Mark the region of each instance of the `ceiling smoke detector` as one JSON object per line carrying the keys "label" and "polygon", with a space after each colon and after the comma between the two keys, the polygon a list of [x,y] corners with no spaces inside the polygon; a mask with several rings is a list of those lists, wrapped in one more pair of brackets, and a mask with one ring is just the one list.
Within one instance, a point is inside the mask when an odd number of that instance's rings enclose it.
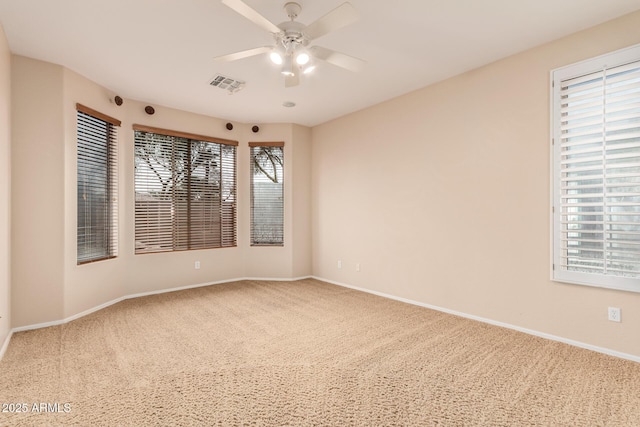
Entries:
{"label": "ceiling smoke detector", "polygon": [[210,85],[222,89],[227,90],[231,94],[239,91],[244,88],[246,82],[242,81],[218,74],[210,81]]}

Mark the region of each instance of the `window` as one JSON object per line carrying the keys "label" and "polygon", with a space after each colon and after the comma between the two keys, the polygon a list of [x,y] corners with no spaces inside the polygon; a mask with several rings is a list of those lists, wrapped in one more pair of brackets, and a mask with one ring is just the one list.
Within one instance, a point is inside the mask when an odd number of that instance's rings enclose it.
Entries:
{"label": "window", "polygon": [[640,291],[640,45],[553,71],[554,191],[554,280],[633,291]]}
{"label": "window", "polygon": [[77,103],[77,263],[81,264],[116,257],[117,253],[117,128],[121,122]]}
{"label": "window", "polygon": [[236,142],[227,140],[173,131],[134,125],[135,167],[135,254],[236,246]]}
{"label": "window", "polygon": [[263,245],[282,246],[284,242],[284,204],[283,185],[284,177],[283,173],[284,161],[283,157],[284,147],[284,142],[262,142],[258,143],[250,143],[251,197],[251,245]]}

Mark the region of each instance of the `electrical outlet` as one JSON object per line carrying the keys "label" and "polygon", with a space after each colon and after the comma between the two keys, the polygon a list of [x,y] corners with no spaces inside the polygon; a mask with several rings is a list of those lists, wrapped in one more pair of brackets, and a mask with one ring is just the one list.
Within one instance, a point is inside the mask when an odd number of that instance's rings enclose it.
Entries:
{"label": "electrical outlet", "polygon": [[342,262],[343,261],[339,260],[337,262],[337,268],[340,269],[342,268]]}
{"label": "electrical outlet", "polygon": [[200,269],[200,261],[195,261],[195,266],[194,264],[195,269]]}
{"label": "electrical outlet", "polygon": [[621,322],[621,312],[620,308],[614,307],[608,307],[608,320],[611,321],[617,322]]}
{"label": "electrical outlet", "polygon": [[358,263],[357,262],[355,267],[356,271],[356,272],[360,272],[360,264]]}

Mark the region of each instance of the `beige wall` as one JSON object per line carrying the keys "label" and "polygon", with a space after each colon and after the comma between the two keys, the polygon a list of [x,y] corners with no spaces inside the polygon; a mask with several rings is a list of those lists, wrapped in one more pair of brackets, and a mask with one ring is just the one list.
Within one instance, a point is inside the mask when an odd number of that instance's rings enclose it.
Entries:
{"label": "beige wall", "polygon": [[293,168],[292,173],[295,178],[291,183],[294,195],[292,199],[294,215],[292,219],[293,270],[292,277],[305,277],[312,269],[311,222],[312,213],[311,208],[311,129],[297,125],[292,128],[294,144],[293,151]]}
{"label": "beige wall", "polygon": [[[76,261],[77,257],[76,230],[77,222],[76,200],[77,194],[76,141],[76,103],[83,104],[120,120],[125,112],[110,101],[113,96],[109,91],[60,66],[63,76],[63,101],[61,106],[63,115],[63,140],[55,142],[64,150],[64,165],[62,171],[64,175],[64,202],[61,208],[64,213],[64,270],[63,319],[126,294],[123,280],[125,257],[121,256],[109,261],[92,263],[78,266]],[[123,147],[124,127],[119,132],[119,194],[122,195],[127,182],[122,177],[126,160]],[[119,229],[122,230],[124,206],[121,196],[118,201],[119,205]],[[122,236],[119,243],[119,252],[123,255],[124,249]],[[32,98],[35,94],[27,94],[26,97]]]}
{"label": "beige wall", "polygon": [[[238,246],[234,248],[190,251],[158,254],[134,255],[134,218],[133,213],[134,199],[133,184],[134,174],[133,141],[132,124],[139,124],[206,135],[239,141],[237,163],[238,189],[246,186],[245,170],[241,160],[246,149],[246,142],[242,138],[244,125],[235,124],[233,131],[227,131],[224,126],[227,121],[159,106],[155,106],[156,112],[152,117],[144,112],[145,103],[125,100],[126,115],[122,125],[123,137],[123,153],[121,161],[125,169],[121,194],[125,194],[123,218],[125,222],[123,230],[121,247],[126,265],[125,283],[127,294],[154,291],[164,289],[227,280],[243,276],[242,269],[243,254],[246,248],[243,244],[244,229],[247,225],[242,217],[238,214]],[[195,261],[201,261],[201,270],[195,270],[194,266]],[[241,200],[238,200],[238,213],[243,209]]]}
{"label": "beige wall", "polygon": [[[296,162],[310,164],[309,140],[302,137],[300,155],[296,154],[297,141],[293,139],[293,125],[281,124],[261,125],[259,134],[252,133],[249,124],[235,123],[232,131],[226,130],[224,120],[154,105],[156,113],[150,116],[144,112],[145,103],[126,99],[120,108],[111,102],[114,93],[63,67],[13,55],[13,110],[14,147],[13,164],[13,283],[14,297],[12,301],[13,327],[21,327],[68,318],[124,296],[248,277],[259,277],[288,279],[294,277],[293,258],[294,242],[311,239],[306,228],[294,233],[293,217],[307,214],[305,204],[294,204],[296,190],[308,198],[310,181],[308,169],[296,167]],[[134,255],[134,168],[132,123],[238,140],[238,246],[234,248],[156,254]],[[76,261],[76,102],[123,121],[119,133],[119,254],[116,259],[77,266]],[[248,142],[282,140],[286,143],[286,242],[283,248],[250,248],[248,234],[249,208],[249,155]],[[306,266],[294,272],[305,277],[311,274],[309,261]],[[45,178],[44,183],[34,180],[34,175]],[[200,261],[201,269],[195,270],[194,261]]]}
{"label": "beige wall", "polygon": [[17,56],[12,56],[12,124],[12,168],[12,222],[11,270],[12,274],[12,326],[45,322],[62,318],[64,313],[63,299],[64,285],[64,204],[65,188],[64,184],[63,109],[63,71],[61,67]]}
{"label": "beige wall", "polygon": [[[640,42],[640,12],[622,18],[489,65],[312,129],[313,271],[315,276],[593,345],[640,356],[640,294],[550,282],[550,122],[549,70]],[[607,322],[607,306],[621,307],[623,323]]]}
{"label": "beige wall", "polygon": [[247,142],[284,141],[284,159],[285,163],[284,180],[285,203],[284,210],[285,223],[284,232],[286,245],[279,247],[250,246],[250,237],[248,225],[242,237],[243,244],[247,247],[244,260],[244,276],[255,278],[278,277],[292,277],[293,262],[292,217],[293,208],[292,191],[293,174],[291,172],[294,163],[292,155],[294,142],[292,132],[292,124],[260,124],[258,133],[253,133],[248,126],[245,130],[244,138],[245,142],[239,151],[239,166],[243,179],[242,186],[248,190],[238,195],[242,204],[240,211],[244,223],[249,224],[250,218],[250,208],[249,153]]}
{"label": "beige wall", "polygon": [[10,285],[11,281],[10,270],[10,223],[11,195],[10,191],[11,175],[10,147],[11,133],[10,113],[11,71],[11,57],[8,45],[2,26],[0,26],[0,350],[9,333],[11,324],[10,301]]}
{"label": "beige wall", "polygon": [[[244,238],[248,249],[245,256],[245,276],[257,278],[266,277],[279,277],[296,278],[309,276],[311,272],[311,232],[309,224],[311,200],[310,198],[311,130],[303,126],[287,124],[260,124],[260,131],[256,134],[248,130],[246,138],[250,142],[285,141],[284,153],[285,171],[284,185],[285,199],[285,247],[250,247],[248,231]],[[248,224],[250,216],[249,205],[249,191],[240,195],[246,207],[242,212]],[[248,151],[240,161],[241,165],[249,165]],[[242,175],[248,177],[248,169]]]}

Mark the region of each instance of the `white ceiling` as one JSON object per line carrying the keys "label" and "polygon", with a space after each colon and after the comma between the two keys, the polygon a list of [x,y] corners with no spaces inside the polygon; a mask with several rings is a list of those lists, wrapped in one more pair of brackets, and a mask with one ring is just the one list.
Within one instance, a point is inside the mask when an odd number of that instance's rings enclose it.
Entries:
{"label": "white ceiling", "polygon": [[[366,60],[364,71],[355,74],[324,62],[297,87],[285,88],[282,76],[265,55],[224,63],[214,61],[213,57],[274,43],[270,35],[216,0],[0,0],[0,19],[13,53],[62,65],[96,82],[123,97],[246,123],[295,123],[312,126],[400,95],[524,50],[639,9],[639,0],[349,0],[361,16],[357,22],[318,39],[313,43]],[[344,0],[298,0],[303,9],[297,20],[307,25],[341,4]],[[276,24],[287,19],[282,7],[286,0],[245,0],[247,4]],[[217,72],[247,82],[244,89],[232,95],[208,84]],[[282,107],[284,101],[296,102],[295,108]]]}

